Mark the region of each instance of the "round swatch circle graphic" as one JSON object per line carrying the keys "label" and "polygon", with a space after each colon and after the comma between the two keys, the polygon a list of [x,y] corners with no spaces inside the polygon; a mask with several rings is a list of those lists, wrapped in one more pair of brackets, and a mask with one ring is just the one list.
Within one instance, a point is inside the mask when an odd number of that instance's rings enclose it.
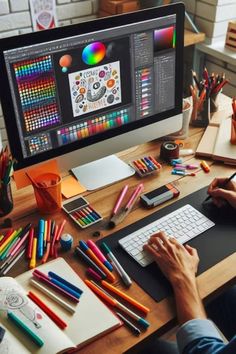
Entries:
{"label": "round swatch circle graphic", "polygon": [[59,64],[62,68],[65,67],[67,68],[71,66],[72,62],[72,58],[71,55],[65,54],[67,55],[63,55],[59,60]]}
{"label": "round swatch circle graphic", "polygon": [[95,42],[90,44],[83,49],[82,56],[82,60],[88,65],[94,65],[102,61],[106,53],[106,48],[104,44],[100,42]]}

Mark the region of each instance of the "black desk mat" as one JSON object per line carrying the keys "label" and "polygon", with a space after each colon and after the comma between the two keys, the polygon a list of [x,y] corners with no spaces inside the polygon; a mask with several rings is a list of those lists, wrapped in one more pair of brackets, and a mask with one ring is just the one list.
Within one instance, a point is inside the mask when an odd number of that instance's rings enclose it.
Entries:
{"label": "black desk mat", "polygon": [[[204,204],[201,203],[207,197],[207,188],[204,188],[192,194],[136,222],[121,230],[110,235],[104,239],[105,241],[126,271],[154,300],[159,301],[171,294],[172,290],[170,285],[159,269],[157,265],[153,263],[144,268],[135,261],[119,246],[118,241],[119,239],[169,213],[186,204],[190,204],[197,209],[214,222],[216,225],[202,234],[190,241],[189,244],[197,249],[200,259],[198,275],[219,262],[236,251],[236,211],[229,206],[219,209],[213,205],[211,201]],[[100,245],[103,240],[99,240],[96,244]]]}

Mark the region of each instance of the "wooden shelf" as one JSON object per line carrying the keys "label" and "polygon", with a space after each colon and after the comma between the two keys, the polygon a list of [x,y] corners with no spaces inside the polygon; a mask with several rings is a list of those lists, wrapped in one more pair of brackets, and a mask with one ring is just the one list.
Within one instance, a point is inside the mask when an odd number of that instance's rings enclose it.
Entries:
{"label": "wooden shelf", "polygon": [[192,30],[185,29],[184,36],[184,44],[185,48],[187,46],[194,45],[198,43],[203,42],[205,39],[205,33],[199,32],[201,33],[197,33],[190,31]]}

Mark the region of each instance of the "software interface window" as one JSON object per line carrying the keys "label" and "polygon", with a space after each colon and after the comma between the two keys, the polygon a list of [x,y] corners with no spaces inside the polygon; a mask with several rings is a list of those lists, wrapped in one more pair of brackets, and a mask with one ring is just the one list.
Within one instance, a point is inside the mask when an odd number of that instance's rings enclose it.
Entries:
{"label": "software interface window", "polygon": [[175,36],[176,16],[172,15],[162,18],[88,34],[75,36],[55,41],[33,45],[4,52],[8,75],[21,143],[23,156],[28,157],[92,136],[136,120],[144,119],[152,115],[174,108],[175,104]]}

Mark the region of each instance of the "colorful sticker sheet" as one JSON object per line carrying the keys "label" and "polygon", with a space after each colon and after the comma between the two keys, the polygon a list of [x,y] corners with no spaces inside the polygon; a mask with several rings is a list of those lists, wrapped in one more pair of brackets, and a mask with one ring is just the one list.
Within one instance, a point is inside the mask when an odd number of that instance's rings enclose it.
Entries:
{"label": "colorful sticker sheet", "polygon": [[53,70],[53,65],[51,56],[49,55],[33,59],[22,61],[14,64],[13,66],[16,78],[24,120],[24,124],[26,132],[36,132],[42,128],[47,128],[60,122],[60,117],[57,106],[56,97],[56,85]]}

